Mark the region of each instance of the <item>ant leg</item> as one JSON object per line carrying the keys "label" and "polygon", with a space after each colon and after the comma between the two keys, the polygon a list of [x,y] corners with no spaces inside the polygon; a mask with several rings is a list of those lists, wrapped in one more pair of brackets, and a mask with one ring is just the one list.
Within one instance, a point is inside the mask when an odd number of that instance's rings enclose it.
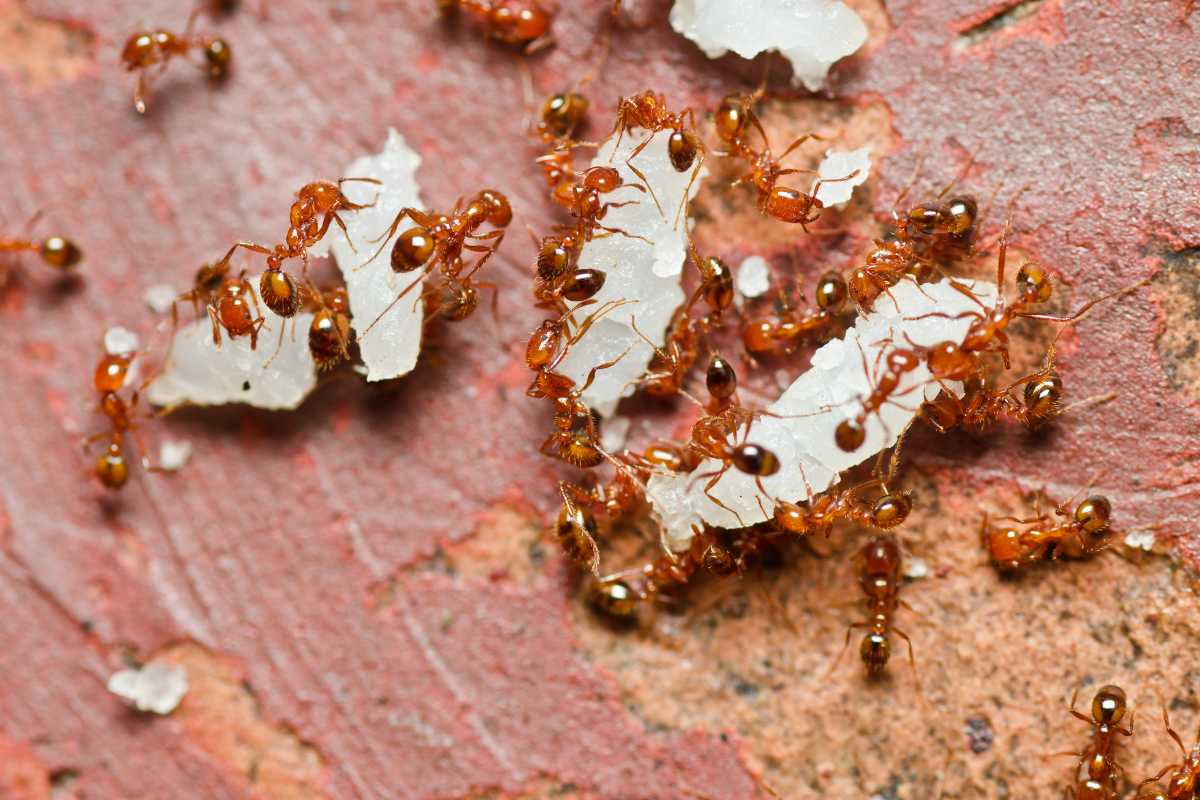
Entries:
{"label": "ant leg", "polygon": [[221,327],[216,311],[211,304],[206,307],[211,322],[214,345],[219,349],[221,345],[221,339],[220,335]]}
{"label": "ant leg", "polygon": [[[1077,711],[1075,707],[1076,705],[1078,693],[1078,687],[1074,687],[1069,708],[1070,713],[1078,719],[1082,720],[1090,725],[1094,724],[1093,720],[1089,717]],[[1074,755],[1082,755],[1080,754],[1071,754]]]}
{"label": "ant leg", "polygon": [[[338,179],[337,184],[339,191],[344,183],[351,182],[357,182],[368,183],[381,186],[384,185],[382,181],[374,178],[366,177],[344,177]],[[374,207],[378,199],[379,193],[377,192],[375,198],[369,203],[361,204],[351,201],[343,195],[343,208],[356,211],[362,209]]]}
{"label": "ant leg", "polygon": [[806,134],[793,141],[777,158],[777,162],[781,162],[792,152],[798,147],[810,139],[817,141],[825,141],[824,137],[814,134]]}
{"label": "ant leg", "polygon": [[433,271],[434,264],[432,264],[401,292],[367,327],[359,338],[364,338],[375,325],[398,304],[403,297],[410,291],[425,280]]}
{"label": "ant leg", "polygon": [[865,629],[870,627],[868,622],[856,622],[848,624],[846,632],[845,641],[843,646],[838,655],[831,664],[824,677],[828,678],[832,675],[838,664],[843,657],[850,644],[851,636],[854,630],[859,629]]}
{"label": "ant leg", "polygon": [[[1163,708],[1163,719],[1165,728],[1168,734],[1177,745],[1181,751],[1181,755],[1186,759],[1187,755],[1187,750],[1178,733],[1174,731],[1171,726],[1167,709],[1164,703]],[[1200,740],[1200,735],[1197,736],[1198,740]]]}
{"label": "ant leg", "polygon": [[623,229],[607,227],[607,226],[597,224],[595,227],[608,233],[609,234],[617,234],[625,236],[629,238],[639,239],[653,246],[655,242],[643,236],[629,233]]}
{"label": "ant leg", "polygon": [[135,108],[139,114],[145,114],[147,109],[145,98],[148,87],[148,82],[145,69],[142,69],[139,73],[134,92],[134,102]]}
{"label": "ant leg", "polygon": [[408,207],[404,207],[399,211],[391,224],[382,235],[374,239],[369,239],[368,243],[384,242],[370,259],[358,268],[358,270],[374,261],[384,249],[388,240],[395,234],[398,227],[405,217],[409,217],[420,226],[428,227],[431,219],[421,211]]}
{"label": "ant leg", "polygon": [[271,249],[263,245],[252,242],[245,241],[241,241],[234,244],[225,254],[221,259],[214,263],[213,268],[218,270],[222,270],[226,269],[233,254],[239,247],[258,253],[270,256],[273,252]]}

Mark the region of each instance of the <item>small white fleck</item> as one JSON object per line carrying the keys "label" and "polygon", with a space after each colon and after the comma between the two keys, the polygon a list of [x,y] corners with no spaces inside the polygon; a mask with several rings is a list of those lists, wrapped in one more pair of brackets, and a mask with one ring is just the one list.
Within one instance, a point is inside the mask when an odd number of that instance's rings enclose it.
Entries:
{"label": "small white fleck", "polygon": [[147,288],[143,296],[144,301],[149,308],[158,314],[166,314],[170,310],[178,293],[170,286],[165,284],[156,284]]}
{"label": "small white fleck", "polygon": [[743,297],[754,298],[764,295],[770,288],[770,271],[767,261],[760,256],[754,255],[745,259],[741,264],[735,277],[736,288]]}
{"label": "small white fleck", "polygon": [[119,326],[108,328],[104,335],[104,345],[106,352],[110,355],[128,355],[137,351],[139,344],[139,339],[136,333]]}
{"label": "small white fleck", "polygon": [[1126,535],[1124,541],[1127,546],[1134,549],[1140,549],[1149,552],[1153,550],[1156,541],[1156,537],[1154,531],[1135,531]]}
{"label": "small white fleck", "polygon": [[920,579],[928,576],[929,572],[929,568],[927,562],[919,558],[911,557],[904,560],[903,565],[903,574],[910,579]]}
{"label": "small white fleck", "polygon": [[174,472],[179,470],[186,465],[192,454],[193,448],[190,442],[186,440],[168,440],[162,442],[160,448],[160,465],[163,469]]}
{"label": "small white fleck", "polygon": [[615,416],[604,421],[601,427],[601,443],[604,449],[610,453],[616,452],[624,448],[631,424],[629,417]]}
{"label": "small white fleck", "polygon": [[[871,171],[870,147],[866,146],[857,150],[845,152],[828,150],[818,169],[820,184],[814,195],[826,206],[840,207],[848,203],[852,196],[853,188],[864,183],[867,179]],[[848,180],[839,180],[852,175]]]}
{"label": "small white fleck", "polygon": [[187,673],[181,666],[157,662],[148,664],[139,669],[120,670],[112,675],[106,684],[108,691],[130,702],[137,710],[162,715],[170,714],[179,704],[188,690]]}

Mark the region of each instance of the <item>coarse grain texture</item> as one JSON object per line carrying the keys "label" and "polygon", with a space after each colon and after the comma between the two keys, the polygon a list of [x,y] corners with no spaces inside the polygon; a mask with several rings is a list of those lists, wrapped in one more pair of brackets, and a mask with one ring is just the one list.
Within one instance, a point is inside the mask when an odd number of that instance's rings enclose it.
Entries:
{"label": "coarse grain texture", "polygon": [[[762,797],[758,775],[787,798],[937,796],[1058,798],[1072,767],[1041,755],[1083,745],[1088,731],[1061,707],[1074,684],[1120,682],[1146,721],[1121,760],[1139,776],[1171,757],[1154,717],[1160,692],[1183,729],[1194,730],[1200,703],[1184,652],[1195,648],[1197,605],[1189,571],[1200,563],[1200,453],[1193,360],[1195,283],[1180,272],[1200,242],[1196,17],[1182,21],[1182,2],[856,1],[871,33],[863,52],[832,70],[827,98],[771,100],[765,115],[776,149],[825,121],[847,120],[844,148],[873,144],[873,177],[831,221],[849,234],[805,240],[797,271],[807,279],[858,258],[926,148],[919,200],[946,183],[982,145],[962,188],[1001,204],[1024,185],[1015,213],[1017,244],[1063,280],[1074,304],[1173,264],[1146,290],[1089,317],[1061,342],[1060,366],[1071,399],[1117,391],[1117,400],[1073,414],[1037,441],[1014,429],[985,440],[922,435],[908,446],[919,509],[900,532],[907,551],[931,564],[930,575],[901,589],[921,615],[901,610],[897,621],[913,636],[928,706],[922,706],[903,657],[883,685],[864,685],[852,651],[822,680],[860,601],[849,563],[854,537],[835,539],[827,563],[797,552],[782,569],[692,591],[682,616],[661,613],[637,631],[613,630],[583,610],[550,540],[530,537],[554,506],[556,465],[534,453],[550,422],[544,405],[524,399],[523,342],[541,317],[526,302],[533,252],[527,237],[512,234],[487,269],[502,288],[500,314],[437,327],[413,375],[382,388],[335,376],[296,412],[275,415],[246,409],[184,410],[145,428],[153,452],[160,435],[191,440],[196,450],[186,469],[168,476],[136,472],[118,498],[90,483],[77,440],[99,426],[89,385],[98,340],[109,324],[148,330],[143,290],[164,280],[185,288],[195,268],[239,238],[276,241],[294,189],[376,149],[391,125],[420,153],[422,197],[432,206],[450,206],[463,188],[492,184],[514,202],[514,232],[560,220],[529,160],[518,56],[420,11],[433,3],[277,0],[201,26],[218,30],[234,47],[234,72],[218,87],[181,63],[163,74],[144,119],[132,110],[132,78],[117,67],[115,46],[142,22],[182,28],[187,12],[170,0],[0,0],[0,27],[34,29],[0,68],[5,231],[45,207],[42,228],[69,234],[86,252],[78,286],[56,284],[28,257],[0,300],[7,402],[0,408],[0,606],[20,612],[0,614],[0,786],[19,797],[251,797]],[[1159,521],[1165,556],[1058,564],[1010,582],[985,567],[976,537],[980,516],[1041,485],[1062,500],[1104,467],[1118,532]],[[665,25],[666,0],[629,0],[645,29],[617,31],[606,74],[586,88],[595,109],[585,135],[602,138],[617,97],[653,87],[676,105],[709,110],[727,91],[752,91],[763,65],[707,59]],[[188,654],[218,688],[243,680],[251,689],[206,695],[259,750],[237,751],[209,717],[138,718],[102,687],[127,654],[147,660],[161,653]],[[698,200],[698,243],[734,264],[755,251],[784,266],[796,230],[756,219],[750,194],[723,192],[716,169]],[[584,72],[606,2],[560,3],[556,47],[531,61],[538,94],[561,88]],[[290,783],[246,765],[273,747]],[[989,748],[963,730],[983,716],[994,733]]]}

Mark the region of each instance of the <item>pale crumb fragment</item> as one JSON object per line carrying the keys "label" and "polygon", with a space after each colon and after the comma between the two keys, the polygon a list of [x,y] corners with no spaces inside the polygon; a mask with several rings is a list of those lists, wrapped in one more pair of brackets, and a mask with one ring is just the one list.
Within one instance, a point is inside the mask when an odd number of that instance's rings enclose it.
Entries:
{"label": "pale crumb fragment", "polygon": [[162,469],[173,472],[182,469],[191,457],[193,450],[192,444],[186,440],[173,440],[167,439],[160,444],[160,452],[159,465]]}
{"label": "pale crumb fragment", "polygon": [[856,150],[843,152],[828,150],[818,169],[820,184],[816,189],[815,196],[827,207],[841,207],[850,201],[855,187],[864,183],[868,178],[871,169],[870,146],[865,146]]}
{"label": "pale crumb fragment", "polygon": [[929,573],[929,568],[927,563],[922,559],[915,557],[906,557],[903,562],[903,573],[905,577],[915,580],[927,577]]}
{"label": "pale crumb fragment", "polygon": [[137,334],[130,330],[119,326],[115,326],[106,330],[104,337],[104,347],[107,354],[116,356],[133,354],[137,351],[140,343]]}
{"label": "pale crumb fragment", "polygon": [[154,662],[139,668],[120,670],[110,677],[106,686],[108,691],[126,700],[139,711],[165,715],[175,710],[189,689],[186,671],[181,666],[164,663]]}
{"label": "pale crumb fragment", "polygon": [[[762,479],[765,495],[758,490],[754,478],[731,468],[711,488],[711,494],[727,507],[718,506],[704,491],[709,475],[715,475],[722,463],[710,458],[691,473],[657,473],[649,478],[646,494],[663,528],[663,543],[675,552],[688,547],[694,526],[738,528],[768,520],[776,500],[802,501],[837,484],[843,471],[872,458],[895,443],[901,432],[912,422],[921,403],[934,398],[941,390],[923,363],[903,377],[889,404],[865,419],[865,442],[855,452],[843,452],[835,442],[834,430],[842,420],[855,417],[878,377],[875,371],[881,352],[896,342],[927,347],[943,341],[961,341],[973,319],[963,315],[980,307],[946,281],[922,285],[902,280],[841,338],[830,341],[814,352],[811,368],[796,379],[766,411],[772,415],[756,418],[743,438],[773,451],[782,466],[776,474]],[[989,282],[961,280],[957,283],[970,288],[985,306],[993,301],[996,287]],[[961,393],[960,384],[946,383],[947,388]],[[917,317],[939,311],[939,316]]]}
{"label": "pale crumb fragment", "polygon": [[867,39],[866,25],[856,12],[839,0],[676,0],[670,14],[671,25],[676,31],[692,41],[711,58],[718,58],[730,51],[749,60],[764,51],[778,51],[792,63],[794,85],[802,84],[812,92],[821,89],[831,66],[837,61],[857,51]]}
{"label": "pale crumb fragment", "polygon": [[158,314],[165,314],[169,312],[178,294],[174,288],[165,284],[156,284],[147,288],[142,296],[147,307]]}
{"label": "pale crumb fragment", "polygon": [[606,451],[613,453],[621,450],[625,445],[631,425],[631,420],[627,417],[615,416],[605,421],[601,427],[601,445]]}
{"label": "pale crumb fragment", "polygon": [[[290,320],[281,320],[259,302],[265,321],[258,334],[257,348],[252,349],[249,335],[232,339],[221,329],[219,346],[214,343],[211,321],[207,315],[178,327],[161,372],[148,387],[147,398],[156,406],[243,404],[274,410],[296,408],[317,384],[317,372],[308,345],[308,331],[314,314],[302,311]],[[258,275],[248,280],[257,299]]]}
{"label": "pale crumb fragment", "polygon": [[[415,367],[420,350],[424,313],[420,300],[422,287],[416,286],[388,311],[389,306],[404,289],[424,279],[424,269],[406,273],[394,273],[390,266],[391,237],[386,241],[373,241],[385,233],[400,210],[406,207],[423,210],[415,175],[421,160],[396,130],[390,128],[383,150],[377,154],[364,156],[352,162],[343,173],[346,177],[367,177],[381,181],[382,185],[349,181],[342,186],[346,197],[357,203],[375,203],[372,207],[343,214],[348,237],[333,229],[327,238],[346,285],[360,352],[368,381],[387,380],[406,374]],[[397,234],[417,225],[415,221],[406,218],[397,229]],[[363,266],[378,251],[378,258]]]}
{"label": "pale crumb fragment", "polygon": [[1149,530],[1145,531],[1137,531],[1131,532],[1125,536],[1124,543],[1129,547],[1133,549],[1140,549],[1147,552],[1151,552],[1155,546],[1156,540],[1156,534],[1152,531]]}
{"label": "pale crumb fragment", "polygon": [[770,271],[767,261],[760,256],[752,255],[742,262],[735,276],[735,284],[738,291],[744,298],[757,298],[766,293],[770,288]]}
{"label": "pale crumb fragment", "polygon": [[[583,385],[591,368],[620,357],[618,363],[597,373],[594,382],[582,395],[583,402],[603,416],[611,417],[621,397],[632,395],[653,354],[653,348],[635,332],[634,328],[661,348],[672,316],[685,299],[681,284],[687,253],[687,201],[694,197],[707,171],[699,158],[688,172],[676,172],[669,159],[667,145],[671,130],[655,132],[633,162],[654,194],[623,186],[605,197],[606,202],[632,202],[608,210],[602,224],[626,232],[597,236],[583,246],[578,266],[603,270],[607,280],[590,305],[575,316],[578,323],[591,311],[613,301],[626,301],[599,318],[588,332],[573,346],[557,371]],[[642,180],[626,162],[634,150],[646,140],[647,132],[640,129],[627,129],[617,148],[616,136],[603,142],[592,164],[616,167],[625,183],[642,184]]]}

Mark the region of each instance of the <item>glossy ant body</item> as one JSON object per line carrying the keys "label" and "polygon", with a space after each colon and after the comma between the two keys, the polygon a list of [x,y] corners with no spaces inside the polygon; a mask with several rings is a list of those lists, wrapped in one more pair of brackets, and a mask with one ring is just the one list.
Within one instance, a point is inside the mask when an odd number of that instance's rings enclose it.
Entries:
{"label": "glossy ant body", "polygon": [[506,44],[522,48],[527,55],[554,44],[550,30],[554,15],[536,0],[436,0],[443,14],[460,12],[472,19],[487,37]]}
{"label": "glossy ant body", "polygon": [[866,628],[867,632],[860,646],[860,656],[870,677],[882,674],[890,658],[889,633],[893,632],[904,639],[908,647],[909,659],[915,673],[915,662],[911,640],[907,634],[894,627],[892,619],[900,602],[899,595],[901,556],[899,545],[892,534],[881,534],[871,538],[859,553],[860,584],[866,597],[867,621],[853,623],[848,627],[845,647],[849,645],[851,633],[855,628]]}
{"label": "glossy ant body", "polygon": [[349,347],[353,340],[353,333],[350,326],[350,315],[348,295],[345,287],[338,287],[322,292],[311,286],[306,287],[306,306],[315,313],[309,327],[308,342],[310,353],[318,370],[323,372],[331,369],[342,361],[350,358]]}
{"label": "glossy ant body", "polygon": [[980,530],[981,539],[993,563],[1002,570],[1014,571],[1037,562],[1056,559],[1065,551],[1084,557],[1097,553],[1107,547],[1112,508],[1108,499],[1100,495],[1092,495],[1080,502],[1071,514],[1066,503],[1057,507],[1054,512],[1060,521],[1035,509],[1036,517],[1011,520],[1017,525],[1029,526],[1023,529],[1010,526],[991,527],[985,515]]}
{"label": "glossy ant body", "polygon": [[[865,423],[870,414],[879,414],[884,405],[895,402],[895,395],[912,391],[913,387],[900,392],[900,385],[905,375],[915,370],[921,363],[917,350],[897,347],[887,351],[882,373],[878,377],[867,396],[863,398],[861,410],[853,417],[842,420],[835,429],[835,441],[839,448],[846,452],[853,452],[864,444],[866,433]],[[862,349],[861,341],[858,341],[862,358],[864,373],[869,374],[865,353]],[[885,355],[881,349],[880,358]]]}
{"label": "glossy ant body", "polygon": [[[82,252],[70,239],[55,235],[38,240],[21,237],[8,237],[0,236],[0,253],[36,252],[43,263],[66,274],[82,261]],[[30,222],[31,226],[40,215],[40,211]]]}
{"label": "glossy ant body", "polygon": [[[1164,767],[1158,774],[1144,781],[1139,787],[1136,800],[1194,800],[1200,796],[1200,729],[1197,733],[1197,740],[1190,751],[1185,747],[1179,735],[1172,729],[1165,705],[1163,711],[1164,725],[1169,736],[1180,749],[1182,762]],[[1158,787],[1158,782],[1170,772],[1165,790]]]}
{"label": "glossy ant body", "polygon": [[1080,757],[1080,773],[1086,773],[1086,777],[1081,776],[1074,790],[1068,788],[1065,793],[1066,800],[1114,800],[1117,796],[1117,777],[1123,770],[1113,757],[1116,742],[1115,735],[1133,736],[1133,719],[1131,714],[1129,729],[1119,725],[1126,712],[1126,696],[1124,691],[1115,685],[1107,685],[1100,688],[1092,701],[1090,718],[1075,709],[1079,689],[1074,689],[1069,712],[1075,717],[1091,725],[1094,729],[1092,742],[1080,753],[1062,753]]}
{"label": "glossy ant body", "polygon": [[[139,448],[144,454],[145,448],[136,434],[134,414],[138,405],[141,391],[154,377],[149,378],[133,391],[128,402],[119,394],[125,387],[132,363],[137,356],[135,352],[123,353],[106,353],[98,362],[93,375],[94,388],[100,396],[100,409],[109,422],[110,431],[95,434],[85,439],[85,444],[107,438],[108,444],[103,453],[95,462],[94,473],[104,487],[111,490],[120,490],[126,483],[129,476],[129,465],[125,457],[124,438],[126,433],[132,433],[137,439]],[[144,466],[147,460],[143,457]]]}
{"label": "glossy ant body", "polygon": [[[894,493],[888,490],[882,480],[874,479],[850,487],[825,492],[798,503],[777,501],[773,509],[772,518],[775,527],[782,532],[805,536],[823,534],[828,537],[834,524],[839,521],[848,521],[882,530],[888,530],[904,523],[912,508],[912,498],[906,493]],[[885,491],[870,507],[862,505],[858,498],[865,489],[879,486]]]}
{"label": "glossy ant body", "polygon": [[649,135],[631,153],[627,160],[631,161],[648,145],[654,134],[664,130],[671,130],[667,143],[669,160],[676,171],[681,173],[689,171],[704,154],[703,143],[696,131],[695,114],[689,107],[678,113],[671,112],[666,106],[665,97],[648,89],[641,94],[621,99],[618,104],[617,117],[612,133],[617,135],[616,147],[626,131],[633,128],[645,130]]}
{"label": "glossy ant body", "polygon": [[180,35],[164,29],[137,31],[126,40],[120,55],[121,60],[127,71],[139,73],[134,95],[134,104],[138,113],[144,114],[147,109],[146,99],[150,81],[150,70],[156,68],[155,76],[164,71],[172,59],[187,55],[196,50],[200,51],[204,60],[202,67],[211,80],[220,80],[228,74],[231,61],[231,49],[224,39],[208,35],[193,35],[192,30],[196,17],[204,8],[200,7],[191,14],[184,32]]}
{"label": "glossy ant body", "polygon": [[788,307],[773,315],[755,317],[744,324],[741,333],[742,342],[748,353],[755,357],[791,354],[800,342],[810,338],[824,338],[831,334],[837,324],[839,312],[845,308],[847,297],[847,286],[841,275],[836,272],[829,272],[819,277],[815,290],[816,310],[801,314]]}

